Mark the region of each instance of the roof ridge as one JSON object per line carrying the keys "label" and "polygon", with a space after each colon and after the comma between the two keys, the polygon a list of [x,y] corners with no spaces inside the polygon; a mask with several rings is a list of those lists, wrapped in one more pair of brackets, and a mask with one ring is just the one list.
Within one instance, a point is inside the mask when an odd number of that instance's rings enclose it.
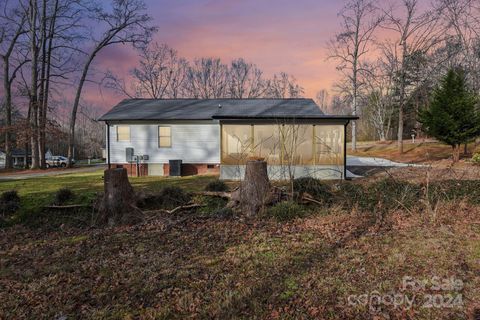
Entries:
{"label": "roof ridge", "polygon": [[136,100],[150,100],[154,101],[156,100],[160,101],[175,100],[195,100],[199,101],[218,100],[313,100],[313,98],[269,98],[262,97],[258,98],[128,98],[121,100],[123,101]]}

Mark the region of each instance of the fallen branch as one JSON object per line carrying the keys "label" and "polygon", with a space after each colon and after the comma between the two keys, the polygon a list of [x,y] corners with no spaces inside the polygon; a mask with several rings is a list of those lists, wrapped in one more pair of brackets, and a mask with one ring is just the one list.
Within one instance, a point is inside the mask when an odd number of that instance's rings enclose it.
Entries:
{"label": "fallen branch", "polygon": [[314,203],[319,205],[323,205],[325,204],[321,202],[312,198],[305,196],[304,195],[301,199],[301,200]]}
{"label": "fallen branch", "polygon": [[205,205],[193,203],[194,204],[182,205],[184,206],[179,206],[171,210],[164,209],[152,210],[144,211],[144,213],[150,214],[155,213],[159,213],[159,212],[163,213],[172,214],[183,210],[196,208],[200,207],[204,207]]}
{"label": "fallen branch", "polygon": [[232,197],[231,193],[225,192],[220,192],[206,191],[203,191],[199,192],[195,192],[194,195],[201,195],[208,196],[219,197],[229,199]]}
{"label": "fallen branch", "polygon": [[92,205],[86,204],[75,204],[73,205],[66,205],[60,206],[62,205],[55,205],[45,206],[42,208],[47,209],[68,209],[79,208],[92,207]]}

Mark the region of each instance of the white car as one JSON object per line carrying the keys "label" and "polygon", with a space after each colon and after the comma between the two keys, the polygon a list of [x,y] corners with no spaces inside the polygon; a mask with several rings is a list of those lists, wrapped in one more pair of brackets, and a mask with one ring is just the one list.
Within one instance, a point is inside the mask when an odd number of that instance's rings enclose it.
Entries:
{"label": "white car", "polygon": [[[52,156],[51,158],[46,160],[46,168],[55,167],[66,167],[68,163],[68,158],[63,156]],[[72,158],[72,164],[76,163],[75,162]]]}

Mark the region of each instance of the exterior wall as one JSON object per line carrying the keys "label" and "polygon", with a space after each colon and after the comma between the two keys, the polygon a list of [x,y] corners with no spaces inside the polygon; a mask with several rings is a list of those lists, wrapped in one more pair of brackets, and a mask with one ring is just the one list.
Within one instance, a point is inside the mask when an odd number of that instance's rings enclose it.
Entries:
{"label": "exterior wall", "polygon": [[[166,164],[170,160],[181,159],[183,163],[206,164],[220,164],[220,125],[211,121],[199,122],[193,123],[153,123],[145,124],[139,123],[133,124],[120,124],[130,126],[130,141],[117,141],[116,130],[117,124],[110,124],[110,162],[113,164],[119,164],[126,163],[126,154],[125,149],[129,147],[134,148],[134,155],[148,155],[150,159],[141,161],[146,164]],[[171,126],[171,134],[172,144],[170,148],[159,148],[158,143],[158,126]]]}
{"label": "exterior wall", "polygon": [[[216,164],[194,164],[189,163],[185,164],[182,164],[182,176],[200,175],[209,174],[219,174],[220,172],[220,165]],[[169,164],[165,164],[164,163],[163,168],[164,175],[168,176],[169,174]]]}
{"label": "exterior wall", "polygon": [[[296,178],[308,176],[320,179],[330,180],[343,179],[344,177],[344,165],[298,165],[292,167],[293,176]],[[245,172],[245,165],[222,165],[220,167],[220,179],[225,180],[240,180],[244,178]],[[289,180],[288,166],[272,165],[267,166],[268,175],[270,180]]]}
{"label": "exterior wall", "polygon": [[[124,168],[127,170],[127,174],[130,176],[137,176],[137,168],[136,164],[132,163],[125,163],[121,164],[115,164],[111,167],[116,168]],[[149,164],[139,164],[138,169],[138,176],[147,176],[149,172],[148,165]]]}

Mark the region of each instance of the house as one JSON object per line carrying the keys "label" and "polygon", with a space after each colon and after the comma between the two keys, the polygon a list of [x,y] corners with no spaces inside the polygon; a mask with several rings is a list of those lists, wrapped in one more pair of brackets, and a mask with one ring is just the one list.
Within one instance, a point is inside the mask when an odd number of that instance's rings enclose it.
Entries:
{"label": "house", "polygon": [[4,152],[0,150],[0,169],[4,169],[5,168],[6,160],[6,156],[5,152]]}
{"label": "house", "polygon": [[124,100],[98,119],[106,123],[107,149],[107,161],[109,166],[126,168],[130,174],[146,175],[186,175],[208,173],[219,173],[221,179],[239,179],[243,177],[246,160],[254,158],[262,158],[267,161],[269,177],[273,179],[285,179],[291,172],[295,177],[310,176],[326,179],[343,179],[346,175],[346,127],[350,121],[359,118],[355,116],[325,115],[312,99],[296,99],[130,99]]}
{"label": "house", "polygon": [[[13,167],[24,167],[25,165],[25,150],[23,149],[13,149],[11,153]],[[6,155],[5,152],[0,150],[0,168],[5,168]],[[52,155],[51,151],[47,150],[45,154],[46,160],[51,159]],[[30,165],[31,161],[31,153],[29,150],[28,157],[28,162]]]}

